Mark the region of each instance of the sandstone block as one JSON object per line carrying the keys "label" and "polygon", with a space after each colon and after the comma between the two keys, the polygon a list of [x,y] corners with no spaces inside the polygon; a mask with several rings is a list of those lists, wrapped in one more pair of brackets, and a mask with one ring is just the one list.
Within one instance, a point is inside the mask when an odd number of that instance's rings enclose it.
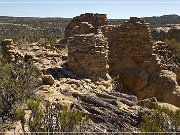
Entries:
{"label": "sandstone block", "polygon": [[156,72],[150,75],[149,79],[149,83],[148,83],[147,87],[144,88],[140,93],[140,98],[143,98],[155,96],[158,100],[159,101],[165,101],[165,96],[170,93],[174,93],[172,92],[175,91],[177,86],[176,78],[176,74],[171,71],[165,70],[163,70],[159,72]]}
{"label": "sandstone block", "polygon": [[149,77],[147,73],[146,74],[145,70],[137,67],[132,67],[130,68],[126,68],[122,71],[121,76],[121,78],[124,84],[129,90],[135,92],[133,93],[137,93],[137,91],[143,89],[148,83],[148,77]]}

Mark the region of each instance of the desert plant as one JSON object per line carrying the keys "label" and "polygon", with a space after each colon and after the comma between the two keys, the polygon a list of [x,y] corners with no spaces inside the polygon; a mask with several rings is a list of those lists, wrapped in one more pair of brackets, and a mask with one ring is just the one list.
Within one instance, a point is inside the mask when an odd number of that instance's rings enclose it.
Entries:
{"label": "desert plant", "polygon": [[33,95],[36,89],[37,83],[37,75],[34,67],[32,63],[28,63],[21,61],[22,62],[12,63],[7,63],[3,60],[1,58],[0,63],[0,95],[1,93],[0,102],[0,116],[3,120],[6,117],[14,117],[13,107],[17,104],[21,104],[25,98],[29,98],[32,94]]}
{"label": "desert plant", "polygon": [[173,52],[176,53],[176,58],[180,59],[180,53],[179,55],[180,51],[180,42],[176,41],[176,39],[172,38],[174,39],[166,39],[165,42],[170,48],[174,50]]}
{"label": "desert plant", "polygon": [[142,122],[140,124],[140,131],[143,132],[162,132],[157,134],[163,134],[163,132],[175,132],[177,127],[180,126],[180,110],[175,111],[175,112],[168,109],[169,108],[159,107],[157,105],[157,108],[153,110],[148,114],[146,114],[142,115]]}
{"label": "desert plant", "polygon": [[26,120],[25,117],[25,112],[24,108],[23,108],[20,106],[19,106],[16,108],[15,109],[16,120],[20,120],[23,131],[25,131],[24,127],[25,125]]}
{"label": "desert plant", "polygon": [[[65,105],[61,105],[58,103],[52,103],[46,102],[44,103],[37,100],[32,99],[28,99],[26,103],[28,110],[32,111],[31,112],[31,113],[28,120],[26,121],[29,128],[29,131],[34,132],[46,132],[50,133],[57,132],[82,132],[86,130],[86,128],[85,127],[88,122],[88,118],[81,112],[77,110],[75,110],[67,109],[69,108]],[[23,114],[19,116],[23,116]],[[23,122],[22,125],[24,124]]]}
{"label": "desert plant", "polygon": [[43,121],[43,112],[40,107],[40,101],[32,99],[28,99],[26,103],[27,103],[27,106],[30,111],[31,109],[31,113],[29,117],[28,124],[29,130],[32,132],[41,132],[43,131],[42,127]]}

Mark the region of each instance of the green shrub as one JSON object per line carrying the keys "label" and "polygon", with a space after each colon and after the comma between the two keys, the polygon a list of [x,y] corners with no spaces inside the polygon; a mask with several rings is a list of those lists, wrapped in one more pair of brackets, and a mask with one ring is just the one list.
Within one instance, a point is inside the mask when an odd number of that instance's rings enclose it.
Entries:
{"label": "green shrub", "polygon": [[[175,132],[177,127],[180,126],[180,110],[178,110],[174,112],[170,110],[167,108],[162,107],[157,107],[157,108],[153,110],[148,114],[146,114],[142,115],[142,122],[140,124],[140,131],[143,132]],[[163,133],[158,133],[161,134]]]}
{"label": "green shrub", "polygon": [[25,113],[24,109],[20,106],[19,108],[18,106],[15,110],[16,120],[20,120],[22,127],[23,131],[25,131],[24,128],[26,121],[25,117]]}
{"label": "green shrub", "polygon": [[59,122],[61,123],[61,131],[64,132],[82,131],[83,127],[83,125],[82,124],[87,122],[88,118],[87,120],[86,116],[84,120],[83,117],[83,113],[78,110],[75,111],[69,110],[67,106],[63,106],[62,108],[62,112],[61,110],[59,121],[60,120]]}
{"label": "green shrub", "polygon": [[172,38],[174,39],[166,39],[165,42],[169,47],[175,49],[177,51],[176,56],[176,58],[180,59],[180,42],[177,42],[176,39]]}
{"label": "green shrub", "polygon": [[0,117],[2,117],[2,119],[10,117],[14,117],[14,113],[13,108],[14,107],[18,104],[20,104],[24,101],[23,100],[28,98],[32,96],[34,93],[36,89],[37,83],[37,75],[34,67],[32,63],[27,63],[22,61],[17,63],[7,63],[3,60],[1,58],[0,63],[0,107]]}
{"label": "green shrub", "polygon": [[28,99],[27,102],[27,106],[30,111],[31,109],[31,113],[28,121],[29,130],[32,132],[43,132],[42,126],[43,122],[43,112],[41,108],[40,107],[40,101],[35,100],[31,99]]}
{"label": "green shrub", "polygon": [[[68,107],[67,106],[63,106],[58,103],[48,103],[50,102],[43,103],[37,100],[32,99],[28,99],[26,102],[27,109],[31,111],[30,115],[27,121],[26,122],[28,126],[29,130],[29,131],[34,132],[77,132],[85,132],[86,130],[86,126],[88,122],[88,117],[78,110],[74,110],[68,109]],[[17,114],[18,120],[20,120],[23,129],[25,124],[25,118],[22,118],[25,116],[23,110],[21,109],[19,109],[15,112],[19,112]]]}

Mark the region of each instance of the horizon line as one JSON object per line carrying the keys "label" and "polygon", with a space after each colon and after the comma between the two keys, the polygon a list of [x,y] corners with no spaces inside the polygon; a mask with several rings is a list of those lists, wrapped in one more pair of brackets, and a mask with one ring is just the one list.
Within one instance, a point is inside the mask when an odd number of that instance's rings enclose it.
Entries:
{"label": "horizon line", "polygon": [[[14,17],[29,18],[42,18],[40,19],[48,18],[52,18],[67,19],[71,19],[74,17],[65,17],[51,16],[15,16],[11,15],[13,16],[9,15],[0,15],[0,17]],[[180,16],[179,14],[162,14],[164,15],[155,16],[157,15],[148,16],[138,17],[139,18],[155,17],[160,17],[168,15],[168,16],[175,15]],[[118,20],[129,19],[131,17],[136,17],[138,16],[130,16],[127,18],[106,18],[109,19],[114,19]],[[81,13],[84,14],[86,13]],[[106,15],[108,15],[107,13]]]}
{"label": "horizon line", "polygon": [[[19,18],[17,17],[22,18],[35,18],[42,19],[51,18],[66,19],[71,19],[74,17],[65,17],[51,16],[15,16],[11,15],[13,16],[9,15],[0,15],[0,17],[15,17]],[[160,17],[168,15],[170,16],[171,15],[176,15],[180,17],[180,15],[178,14],[163,14],[165,15],[156,16],[156,15],[139,17],[137,18],[141,18],[156,17]],[[109,20],[114,20],[112,19],[117,20],[125,20],[130,18],[131,17],[138,17],[136,16],[130,16],[126,18],[106,18]]]}

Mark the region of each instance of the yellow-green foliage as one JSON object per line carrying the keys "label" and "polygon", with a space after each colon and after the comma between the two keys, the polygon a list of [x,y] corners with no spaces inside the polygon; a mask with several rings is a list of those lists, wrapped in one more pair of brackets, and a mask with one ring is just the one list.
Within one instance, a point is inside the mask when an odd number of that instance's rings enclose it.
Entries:
{"label": "yellow-green foliage", "polygon": [[177,54],[177,58],[179,58],[180,60],[180,53],[179,55],[180,49],[180,42],[177,42],[176,39],[172,38],[174,39],[167,39],[166,38],[165,43],[172,48],[175,48],[177,52],[176,56]]}
{"label": "yellow-green foliage", "polygon": [[[175,112],[170,110],[167,108],[162,107],[158,107],[152,111],[148,114],[144,114],[142,117],[142,122],[140,124],[140,131],[143,132],[175,132],[177,127],[180,126],[180,110],[175,111]],[[162,133],[157,133],[160,134],[164,134]]]}
{"label": "yellow-green foliage", "polygon": [[22,127],[23,131],[24,130],[24,126],[26,122],[25,115],[25,110],[20,106],[15,109],[16,120],[20,120]]}
{"label": "yellow-green foliage", "polygon": [[73,111],[69,110],[67,106],[63,106],[62,109],[61,113],[60,114],[60,118],[59,118],[61,125],[61,130],[63,131],[70,132],[68,131],[73,131],[73,128],[79,128],[74,126],[81,126],[79,125],[80,123],[81,122],[86,123],[88,119],[86,118],[88,117],[84,117],[83,113],[78,110],[77,111]]}
{"label": "yellow-green foliage", "polygon": [[30,131],[33,132],[41,132],[42,130],[41,126],[43,122],[43,112],[40,107],[40,102],[32,99],[28,99],[27,102],[27,107],[30,111],[31,110],[32,113],[31,113],[28,124],[29,124]]}
{"label": "yellow-green foliage", "polygon": [[66,106],[62,106],[58,103],[48,103],[50,102],[43,103],[37,100],[31,99],[29,99],[26,101],[27,109],[31,111],[30,117],[29,118],[27,122],[29,129],[32,132],[66,132],[81,131],[85,131],[85,128],[84,128],[88,121],[88,120],[87,116],[84,116],[84,114],[78,110],[71,110]]}

